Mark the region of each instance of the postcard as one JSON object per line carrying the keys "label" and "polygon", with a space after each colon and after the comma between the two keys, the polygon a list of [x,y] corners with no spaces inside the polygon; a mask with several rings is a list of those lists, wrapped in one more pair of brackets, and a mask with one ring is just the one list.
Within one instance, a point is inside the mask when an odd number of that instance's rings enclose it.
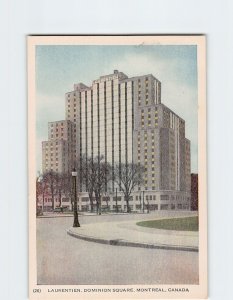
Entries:
{"label": "postcard", "polygon": [[29,299],[199,299],[207,298],[207,201],[206,146],[206,38],[202,35],[123,35],[36,36],[27,37],[28,47],[28,172],[29,194]]}

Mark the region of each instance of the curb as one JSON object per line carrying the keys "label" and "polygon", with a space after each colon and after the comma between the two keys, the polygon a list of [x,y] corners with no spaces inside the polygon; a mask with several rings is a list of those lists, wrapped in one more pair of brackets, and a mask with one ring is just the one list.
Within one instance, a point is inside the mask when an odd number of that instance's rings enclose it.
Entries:
{"label": "curb", "polygon": [[117,246],[122,246],[135,247],[151,249],[173,250],[180,251],[199,252],[199,251],[198,247],[186,246],[171,245],[163,244],[149,244],[136,242],[126,241],[128,240],[118,239],[110,240],[99,238],[78,234],[73,232],[69,229],[68,231],[67,229],[67,234],[75,238],[76,238],[87,241],[94,242],[102,244],[105,244]]}
{"label": "curb", "polygon": [[[73,217],[73,214],[68,214],[54,215],[50,214],[52,215],[48,215],[36,216],[36,218],[52,218],[67,217]],[[101,214],[100,216],[106,217],[105,216],[121,215],[126,215],[129,213],[120,213],[114,214],[114,213],[112,214]],[[94,216],[98,216],[100,215],[94,214],[85,214],[78,212],[79,216],[91,217]]]}
{"label": "curb", "polygon": [[38,216],[35,218],[56,218],[69,217],[73,217],[73,215],[50,215],[52,216],[48,215],[43,215],[45,216]]}

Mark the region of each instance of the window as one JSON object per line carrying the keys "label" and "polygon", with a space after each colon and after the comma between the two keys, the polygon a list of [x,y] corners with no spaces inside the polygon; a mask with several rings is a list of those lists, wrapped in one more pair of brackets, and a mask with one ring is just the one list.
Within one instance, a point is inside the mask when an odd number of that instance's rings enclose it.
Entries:
{"label": "window", "polygon": [[160,200],[169,200],[169,195],[160,195]]}
{"label": "window", "polygon": [[168,210],[168,204],[161,204],[160,209],[163,210]]}

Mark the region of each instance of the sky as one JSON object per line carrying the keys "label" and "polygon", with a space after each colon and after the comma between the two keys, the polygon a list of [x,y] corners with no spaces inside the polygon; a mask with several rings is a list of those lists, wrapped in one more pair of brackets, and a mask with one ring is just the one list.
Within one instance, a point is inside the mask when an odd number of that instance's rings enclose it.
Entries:
{"label": "sky", "polygon": [[42,168],[42,151],[41,142],[48,139],[48,121],[65,120],[65,93],[73,90],[73,84],[81,82],[90,87],[93,80],[97,79],[101,76],[113,73],[113,70],[116,69],[124,73],[129,77],[148,74],[153,74],[157,79],[161,81],[162,89],[162,93],[161,101],[178,115],[185,120],[186,126],[186,136],[191,142],[191,173],[198,173],[197,157],[198,153],[197,138],[197,67],[197,53],[195,45],[134,45],[120,46],[114,45],[104,46],[93,45],[85,46],[80,45],[76,46],[62,45],[45,45],[43,46],[36,46],[36,145],[37,169],[39,172]]}

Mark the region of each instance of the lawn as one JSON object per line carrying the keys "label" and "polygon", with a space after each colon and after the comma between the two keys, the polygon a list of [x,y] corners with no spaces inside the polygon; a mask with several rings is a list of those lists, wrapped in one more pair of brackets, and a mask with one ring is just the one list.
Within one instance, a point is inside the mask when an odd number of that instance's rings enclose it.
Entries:
{"label": "lawn", "polygon": [[152,228],[163,229],[168,230],[187,231],[198,231],[198,217],[196,216],[194,217],[174,218],[168,219],[154,220],[138,222],[136,224],[140,226]]}

